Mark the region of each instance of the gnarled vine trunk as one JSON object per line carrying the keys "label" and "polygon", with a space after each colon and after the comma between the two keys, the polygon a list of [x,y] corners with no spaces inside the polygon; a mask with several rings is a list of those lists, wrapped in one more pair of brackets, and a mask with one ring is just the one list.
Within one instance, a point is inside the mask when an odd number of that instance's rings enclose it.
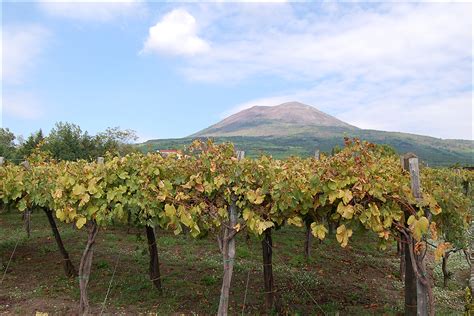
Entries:
{"label": "gnarled vine trunk", "polygon": [[304,255],[306,260],[308,260],[311,256],[311,252],[313,236],[311,231],[311,227],[309,226],[312,224],[308,221],[305,226],[306,226],[305,236]]}
{"label": "gnarled vine trunk", "polygon": [[271,311],[273,307],[274,303],[274,283],[272,265],[272,248],[273,246],[271,232],[271,228],[269,228],[264,231],[264,237],[262,241],[263,266],[264,281],[265,297],[265,303],[267,311]]}
{"label": "gnarled vine trunk", "polygon": [[407,239],[405,236],[402,236],[402,242],[404,251],[405,267],[405,316],[417,316],[417,280],[415,272],[413,268],[410,251],[409,242],[412,243],[412,241]]}
{"label": "gnarled vine trunk", "polygon": [[442,259],[442,264],[443,282],[443,287],[447,288],[449,278],[450,276],[447,266],[448,261],[450,254],[449,252],[446,252]]}
{"label": "gnarled vine trunk", "polygon": [[80,298],[80,302],[79,311],[80,315],[88,315],[90,307],[88,299],[87,290],[91,269],[93,254],[94,246],[96,238],[98,231],[98,227],[95,221],[90,221],[86,223],[88,231],[88,240],[80,262],[79,273]]}
{"label": "gnarled vine trunk", "polygon": [[162,288],[160,271],[159,262],[158,251],[156,241],[155,231],[153,227],[146,226],[146,232],[150,257],[149,268],[150,279],[153,283],[156,289],[162,294]]}
{"label": "gnarled vine trunk", "polygon": [[64,271],[67,277],[73,277],[77,276],[77,271],[76,271],[74,266],[71,261],[68,253],[65,248],[58,229],[51,210],[45,209],[43,209],[46,214],[58,247],[60,252],[63,259],[63,265]]}

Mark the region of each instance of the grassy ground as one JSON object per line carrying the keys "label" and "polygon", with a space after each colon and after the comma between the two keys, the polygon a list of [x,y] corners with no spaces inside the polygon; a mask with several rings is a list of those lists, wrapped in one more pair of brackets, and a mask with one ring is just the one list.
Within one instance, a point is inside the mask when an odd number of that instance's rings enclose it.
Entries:
{"label": "grassy ground", "polygon": [[[105,313],[135,314],[139,313],[212,315],[217,312],[222,271],[221,257],[215,239],[211,236],[200,241],[185,235],[176,236],[164,231],[157,231],[159,253],[164,290],[163,295],[159,296],[148,279],[148,253],[144,231],[136,229],[127,232],[127,228],[112,228],[100,231],[95,251],[89,290],[93,313],[100,313],[103,306]],[[375,238],[363,233],[355,234],[347,248],[341,248],[332,237],[322,243],[314,241],[312,259],[307,263],[303,256],[304,232],[296,228],[286,228],[273,233],[274,245],[274,275],[279,297],[285,314],[300,315],[336,315],[398,314],[402,312],[403,298],[403,285],[398,278],[398,261],[394,247],[384,252],[378,250]],[[41,213],[32,214],[32,233],[28,240],[22,226],[21,216],[16,212],[0,213],[0,239],[1,277],[12,251],[17,247],[0,289],[0,314],[33,314],[37,311],[59,314],[75,314],[79,293],[77,279],[69,279],[64,276],[59,255],[45,215]],[[253,236],[246,242],[245,235],[237,236],[237,251],[230,305],[232,314],[242,314],[247,278],[249,279],[244,313],[248,315],[266,314],[263,305],[263,279],[260,241]],[[454,274],[447,289],[441,288],[442,280],[440,265],[431,263],[436,286],[437,312],[442,315],[457,315],[463,312],[463,287],[468,276],[467,264],[460,255],[452,255],[449,267]],[[85,231],[78,232],[72,225],[59,225],[62,237],[74,263],[77,267],[86,239]],[[116,272],[106,304],[102,305],[116,264]]]}

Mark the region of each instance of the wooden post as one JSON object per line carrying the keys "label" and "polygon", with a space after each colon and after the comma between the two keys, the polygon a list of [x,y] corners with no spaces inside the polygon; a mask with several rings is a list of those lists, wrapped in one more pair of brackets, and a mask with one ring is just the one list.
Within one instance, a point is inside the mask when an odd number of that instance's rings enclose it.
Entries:
{"label": "wooden post", "polygon": [[[402,270],[404,270],[405,290],[405,316],[417,316],[417,288],[416,275],[412,264],[410,252],[410,248],[408,244],[410,241],[406,238],[404,234],[401,234],[401,241],[403,250],[402,253],[401,260],[404,260]],[[417,155],[411,154],[407,154],[401,157],[401,164],[405,170],[409,170],[409,166],[408,159]],[[405,222],[410,215],[408,212],[405,212]]]}
{"label": "wooden post", "polygon": [[[419,203],[422,198],[420,180],[418,158],[413,157],[408,159],[409,165],[409,169],[411,181],[411,188],[413,195]],[[418,315],[428,315],[428,311],[429,309],[427,288],[422,282],[419,277],[417,280],[417,311]],[[426,267],[423,254],[417,255],[415,253],[415,259],[417,262],[418,269],[421,270],[418,272],[423,274],[422,277],[426,274]],[[432,216],[427,216],[429,220]]]}
{"label": "wooden post", "polygon": [[[237,201],[237,196],[232,196],[230,204],[228,207],[228,211],[229,221],[223,230],[223,234],[220,242],[221,250],[223,257],[223,262],[224,272],[219,303],[218,312],[219,316],[228,316],[229,296],[233,271],[235,254],[235,236],[237,232],[234,227],[237,225],[238,211],[236,203]],[[245,151],[236,151],[237,160],[243,159],[245,155]]]}
{"label": "wooden post", "polygon": [[[0,165],[1,167],[4,163],[4,157],[0,157]],[[3,265],[1,257],[0,260],[0,269],[3,269]]]}
{"label": "wooden post", "polygon": [[240,160],[244,159],[245,155],[245,151],[237,150],[236,152],[236,156],[238,160]]}
{"label": "wooden post", "polygon": [[408,159],[409,169],[411,181],[411,188],[413,195],[416,199],[419,202],[422,198],[420,181],[419,168],[419,164],[418,159],[417,157],[413,157]]}
{"label": "wooden post", "polygon": [[[473,292],[474,294],[474,238],[471,237],[471,240],[469,252],[469,259],[471,264],[470,267],[470,276],[469,283],[471,291],[471,296]],[[471,224],[470,229],[471,236],[474,236],[474,220],[471,220]]]}
{"label": "wooden post", "polygon": [[221,290],[218,312],[218,316],[227,316],[228,314],[229,298],[230,288],[233,271],[234,262],[235,254],[235,233],[236,233],[234,228],[237,223],[237,213],[236,200],[234,197],[230,203],[228,212],[229,214],[229,218],[228,227],[224,227],[224,232],[222,240],[222,249],[223,259],[224,273]]}
{"label": "wooden post", "polygon": [[[30,238],[31,230],[31,209],[29,208],[27,208],[24,213],[23,216],[25,229],[27,233],[27,237]],[[31,169],[31,167],[28,161],[24,160],[20,165],[24,167],[25,170],[30,171]]]}
{"label": "wooden post", "polygon": [[[313,236],[312,234],[310,225],[311,225],[310,221],[307,221],[305,227],[306,228],[305,235],[304,254],[306,261],[307,259],[308,261],[311,256],[311,251]],[[314,156],[315,160],[320,160],[320,150],[316,148],[315,151]]]}
{"label": "wooden post", "polygon": [[320,150],[318,149],[315,150],[314,158],[317,160],[321,159],[320,158]]}
{"label": "wooden post", "polygon": [[[408,253],[405,251],[405,257],[410,256],[410,259],[415,258],[415,263],[411,262],[413,266],[413,273],[417,268],[416,281],[416,289],[417,295],[416,297],[417,315],[434,315],[434,308],[432,298],[430,281],[427,275],[426,264],[424,260],[424,254],[418,254],[412,253],[414,248],[414,242],[409,245]],[[422,199],[422,195],[420,181],[418,157],[412,154],[404,157],[404,167],[410,172],[411,188],[413,195],[418,202]],[[431,221],[431,214],[429,210],[425,210],[425,216]],[[407,261],[406,274],[408,273],[408,262]]]}

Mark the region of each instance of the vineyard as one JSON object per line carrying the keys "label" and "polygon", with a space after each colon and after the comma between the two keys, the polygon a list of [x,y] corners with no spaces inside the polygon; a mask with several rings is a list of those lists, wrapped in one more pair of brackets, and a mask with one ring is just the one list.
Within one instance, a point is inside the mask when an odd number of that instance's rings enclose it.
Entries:
{"label": "vineyard", "polygon": [[[157,239],[155,230],[171,244],[181,243],[180,247],[186,253],[186,241],[207,251],[206,245],[213,242],[222,259],[213,267],[222,269],[206,276],[206,282],[221,282],[220,291],[210,298],[208,313],[222,315],[244,313],[246,301],[264,306],[259,312],[292,313],[292,303],[276,277],[285,277],[287,254],[279,253],[276,245],[291,241],[293,247],[301,239],[301,249],[296,255],[304,254],[304,261],[316,265],[323,253],[310,251],[316,249],[326,252],[349,248],[353,240],[371,245],[376,244],[380,253],[396,250],[399,258],[398,276],[404,281],[404,310],[407,315],[426,314],[434,315],[437,305],[433,291],[434,280],[428,262],[428,255],[443,263],[443,283],[449,281],[448,258],[457,255],[470,264],[469,231],[471,222],[473,171],[449,169],[432,169],[418,165],[418,160],[413,154],[400,158],[373,144],[347,139],[345,148],[333,156],[305,159],[293,157],[286,160],[278,160],[265,156],[255,159],[246,158],[230,144],[217,145],[210,142],[196,142],[180,155],[139,154],[134,153],[121,157],[107,156],[95,162],[79,161],[55,161],[37,151],[22,165],[5,162],[0,168],[0,198],[3,204],[2,218],[18,215],[18,227],[22,226],[21,217],[28,234],[37,218],[44,215],[43,225],[49,225],[60,253],[66,278],[61,282],[78,287],[78,313],[85,314],[106,311],[108,294],[113,285],[120,249],[113,263],[113,271],[102,303],[90,295],[96,271],[92,270],[95,252],[101,236],[116,235],[125,238],[124,231],[145,232],[148,257],[148,282],[155,290],[145,287],[142,295],[151,295],[159,306],[161,297],[169,295],[160,263],[161,253],[169,251],[166,244]],[[235,272],[243,266],[236,264],[239,255],[254,258],[261,255],[263,276],[259,293],[263,293],[262,302],[255,302],[255,295],[248,291],[249,283],[256,284],[256,275],[248,271],[247,278],[235,280]],[[308,289],[313,273],[301,271],[295,283],[313,314],[327,314],[317,301],[317,284]],[[66,224],[68,234],[87,238],[77,241],[84,245],[80,259],[74,260],[67,251],[72,246],[65,243],[59,229]],[[9,278],[9,266],[17,245],[19,239],[8,246],[9,254],[1,257],[4,268],[2,283]],[[242,310],[234,310],[236,286],[244,294]],[[354,246],[353,251],[364,257],[364,250]],[[253,245],[242,250],[237,243]],[[187,275],[175,276],[177,282]],[[115,280],[127,288],[123,280]],[[249,254],[248,248],[259,253]],[[315,270],[327,268],[315,266]]]}

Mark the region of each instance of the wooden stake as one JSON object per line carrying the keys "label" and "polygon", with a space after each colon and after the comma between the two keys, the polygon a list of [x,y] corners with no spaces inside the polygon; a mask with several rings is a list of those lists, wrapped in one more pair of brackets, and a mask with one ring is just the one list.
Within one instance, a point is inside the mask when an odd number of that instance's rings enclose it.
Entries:
{"label": "wooden stake", "polygon": [[[237,232],[234,227],[237,225],[238,211],[236,204],[237,200],[237,196],[232,196],[230,205],[228,207],[228,211],[229,221],[223,230],[223,234],[219,241],[219,246],[223,256],[223,261],[224,273],[221,290],[218,312],[219,316],[228,316],[229,295],[233,271],[235,254],[235,236]],[[236,151],[237,160],[243,159],[245,155],[245,151]]]}
{"label": "wooden stake", "polygon": [[[404,268],[405,276],[404,274],[405,286],[405,316],[417,316],[417,285],[415,272],[411,261],[410,248],[407,243],[411,242],[406,238],[404,234],[401,234],[401,241],[403,249],[401,260],[404,260]],[[405,170],[409,170],[409,166],[408,159],[417,155],[409,154],[404,155],[401,159],[401,164]],[[405,222],[410,215],[408,212],[405,212]]]}
{"label": "wooden stake", "polygon": [[315,150],[314,158],[317,160],[321,159],[320,158],[320,150],[318,149]]}

